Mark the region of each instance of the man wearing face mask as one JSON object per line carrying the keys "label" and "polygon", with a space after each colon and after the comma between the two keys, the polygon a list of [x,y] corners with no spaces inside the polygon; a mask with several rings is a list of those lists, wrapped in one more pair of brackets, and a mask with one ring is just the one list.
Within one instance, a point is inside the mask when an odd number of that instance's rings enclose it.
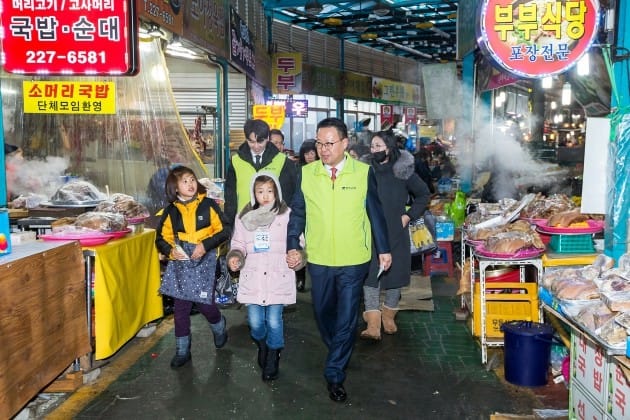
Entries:
{"label": "man wearing face mask", "polygon": [[244,132],[246,140],[239,148],[236,154],[232,155],[226,176],[224,191],[225,204],[224,211],[229,227],[233,226],[236,214],[241,211],[250,200],[251,180],[255,174],[263,170],[273,173],[279,180],[283,198],[286,202],[290,204],[295,188],[296,170],[295,165],[285,154],[280,152],[276,146],[270,142],[270,128],[265,121],[257,119],[249,119],[244,126]]}
{"label": "man wearing face mask", "polygon": [[[368,276],[364,285],[364,298],[365,310],[363,317],[367,324],[367,328],[361,332],[361,338],[371,340],[381,340],[381,323],[386,334],[393,334],[398,331],[394,319],[397,313],[402,287],[408,286],[410,282],[411,259],[408,226],[409,222],[423,215],[429,203],[430,195],[428,187],[415,172],[413,156],[405,150],[398,149],[395,135],[390,130],[377,132],[372,138],[370,147],[371,155],[367,158],[376,175],[378,195],[385,215],[392,257],[392,267],[378,276],[379,268],[378,259],[373,255]],[[385,290],[384,303],[380,304],[380,290]],[[405,209],[409,196],[413,200],[410,207]]]}

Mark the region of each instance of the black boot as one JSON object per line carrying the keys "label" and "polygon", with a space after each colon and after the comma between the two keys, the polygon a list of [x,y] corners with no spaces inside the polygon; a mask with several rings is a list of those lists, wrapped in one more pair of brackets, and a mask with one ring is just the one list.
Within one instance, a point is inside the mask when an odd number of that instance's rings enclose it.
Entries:
{"label": "black boot", "polygon": [[226,325],[226,318],[222,315],[220,321],[214,324],[210,324],[213,335],[215,347],[218,349],[222,348],[226,343],[228,339],[228,335]]}
{"label": "black boot", "polygon": [[265,363],[266,361],[268,350],[265,339],[261,339],[263,340],[254,340],[258,348],[257,359],[258,364],[260,368],[264,368]]}
{"label": "black boot", "polygon": [[191,337],[190,335],[176,338],[176,352],[175,356],[171,359],[170,366],[173,368],[178,368],[182,366],[188,362],[191,358],[190,348],[191,346]]}
{"label": "black boot", "polygon": [[307,269],[303,268],[297,271],[296,272],[296,281],[297,289],[300,293],[305,291],[305,274],[306,270]]}
{"label": "black boot", "polygon": [[281,349],[268,349],[266,360],[263,369],[262,377],[263,381],[269,381],[277,379],[279,371],[279,361]]}

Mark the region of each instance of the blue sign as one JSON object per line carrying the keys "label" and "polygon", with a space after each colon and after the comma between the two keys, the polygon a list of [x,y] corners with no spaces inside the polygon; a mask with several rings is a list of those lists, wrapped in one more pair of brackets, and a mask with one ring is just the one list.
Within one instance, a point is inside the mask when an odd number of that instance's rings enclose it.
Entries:
{"label": "blue sign", "polygon": [[308,113],[308,100],[287,100],[285,103],[285,109],[286,117],[291,118],[306,118]]}

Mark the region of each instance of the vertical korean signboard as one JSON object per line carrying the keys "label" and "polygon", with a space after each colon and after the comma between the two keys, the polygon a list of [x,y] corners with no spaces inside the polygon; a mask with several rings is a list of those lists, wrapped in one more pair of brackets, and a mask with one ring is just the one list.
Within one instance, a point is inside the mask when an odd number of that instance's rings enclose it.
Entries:
{"label": "vertical korean signboard", "polygon": [[138,56],[136,18],[134,1],[108,0],[91,1],[71,0],[50,0],[46,1],[26,0],[0,0],[0,39],[5,60],[3,66],[7,72],[21,74],[66,75],[126,75],[135,74],[138,69]]}
{"label": "vertical korean signboard", "polygon": [[256,72],[255,50],[254,46],[253,35],[245,23],[238,14],[234,8],[230,8],[230,57],[233,64],[240,68],[248,75],[254,79]]}
{"label": "vertical korean signboard", "polygon": [[274,53],[272,59],[272,93],[277,94],[297,94],[302,93],[302,53]]}
{"label": "vertical korean signboard", "polygon": [[563,72],[577,62],[590,47],[597,33],[597,26],[599,18],[599,2],[595,0],[538,0],[524,1],[502,0],[487,0],[482,2],[478,30],[480,47],[493,58],[496,63],[508,72],[518,77],[538,78]]}

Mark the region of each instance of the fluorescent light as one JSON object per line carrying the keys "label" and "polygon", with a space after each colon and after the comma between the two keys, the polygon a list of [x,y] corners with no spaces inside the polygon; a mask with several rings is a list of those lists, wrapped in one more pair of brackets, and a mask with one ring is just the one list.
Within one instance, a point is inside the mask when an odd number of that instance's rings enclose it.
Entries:
{"label": "fluorescent light", "polygon": [[578,60],[577,65],[577,74],[580,76],[586,76],[590,74],[590,62],[589,55],[590,54],[586,53]]}
{"label": "fluorescent light", "polygon": [[567,82],[565,82],[562,88],[561,101],[562,105],[570,105],[572,101],[571,92],[571,85]]}
{"label": "fluorescent light", "polygon": [[544,77],[541,82],[541,85],[543,89],[549,89],[552,87],[553,83],[553,81],[552,76],[546,76],[548,77]]}

